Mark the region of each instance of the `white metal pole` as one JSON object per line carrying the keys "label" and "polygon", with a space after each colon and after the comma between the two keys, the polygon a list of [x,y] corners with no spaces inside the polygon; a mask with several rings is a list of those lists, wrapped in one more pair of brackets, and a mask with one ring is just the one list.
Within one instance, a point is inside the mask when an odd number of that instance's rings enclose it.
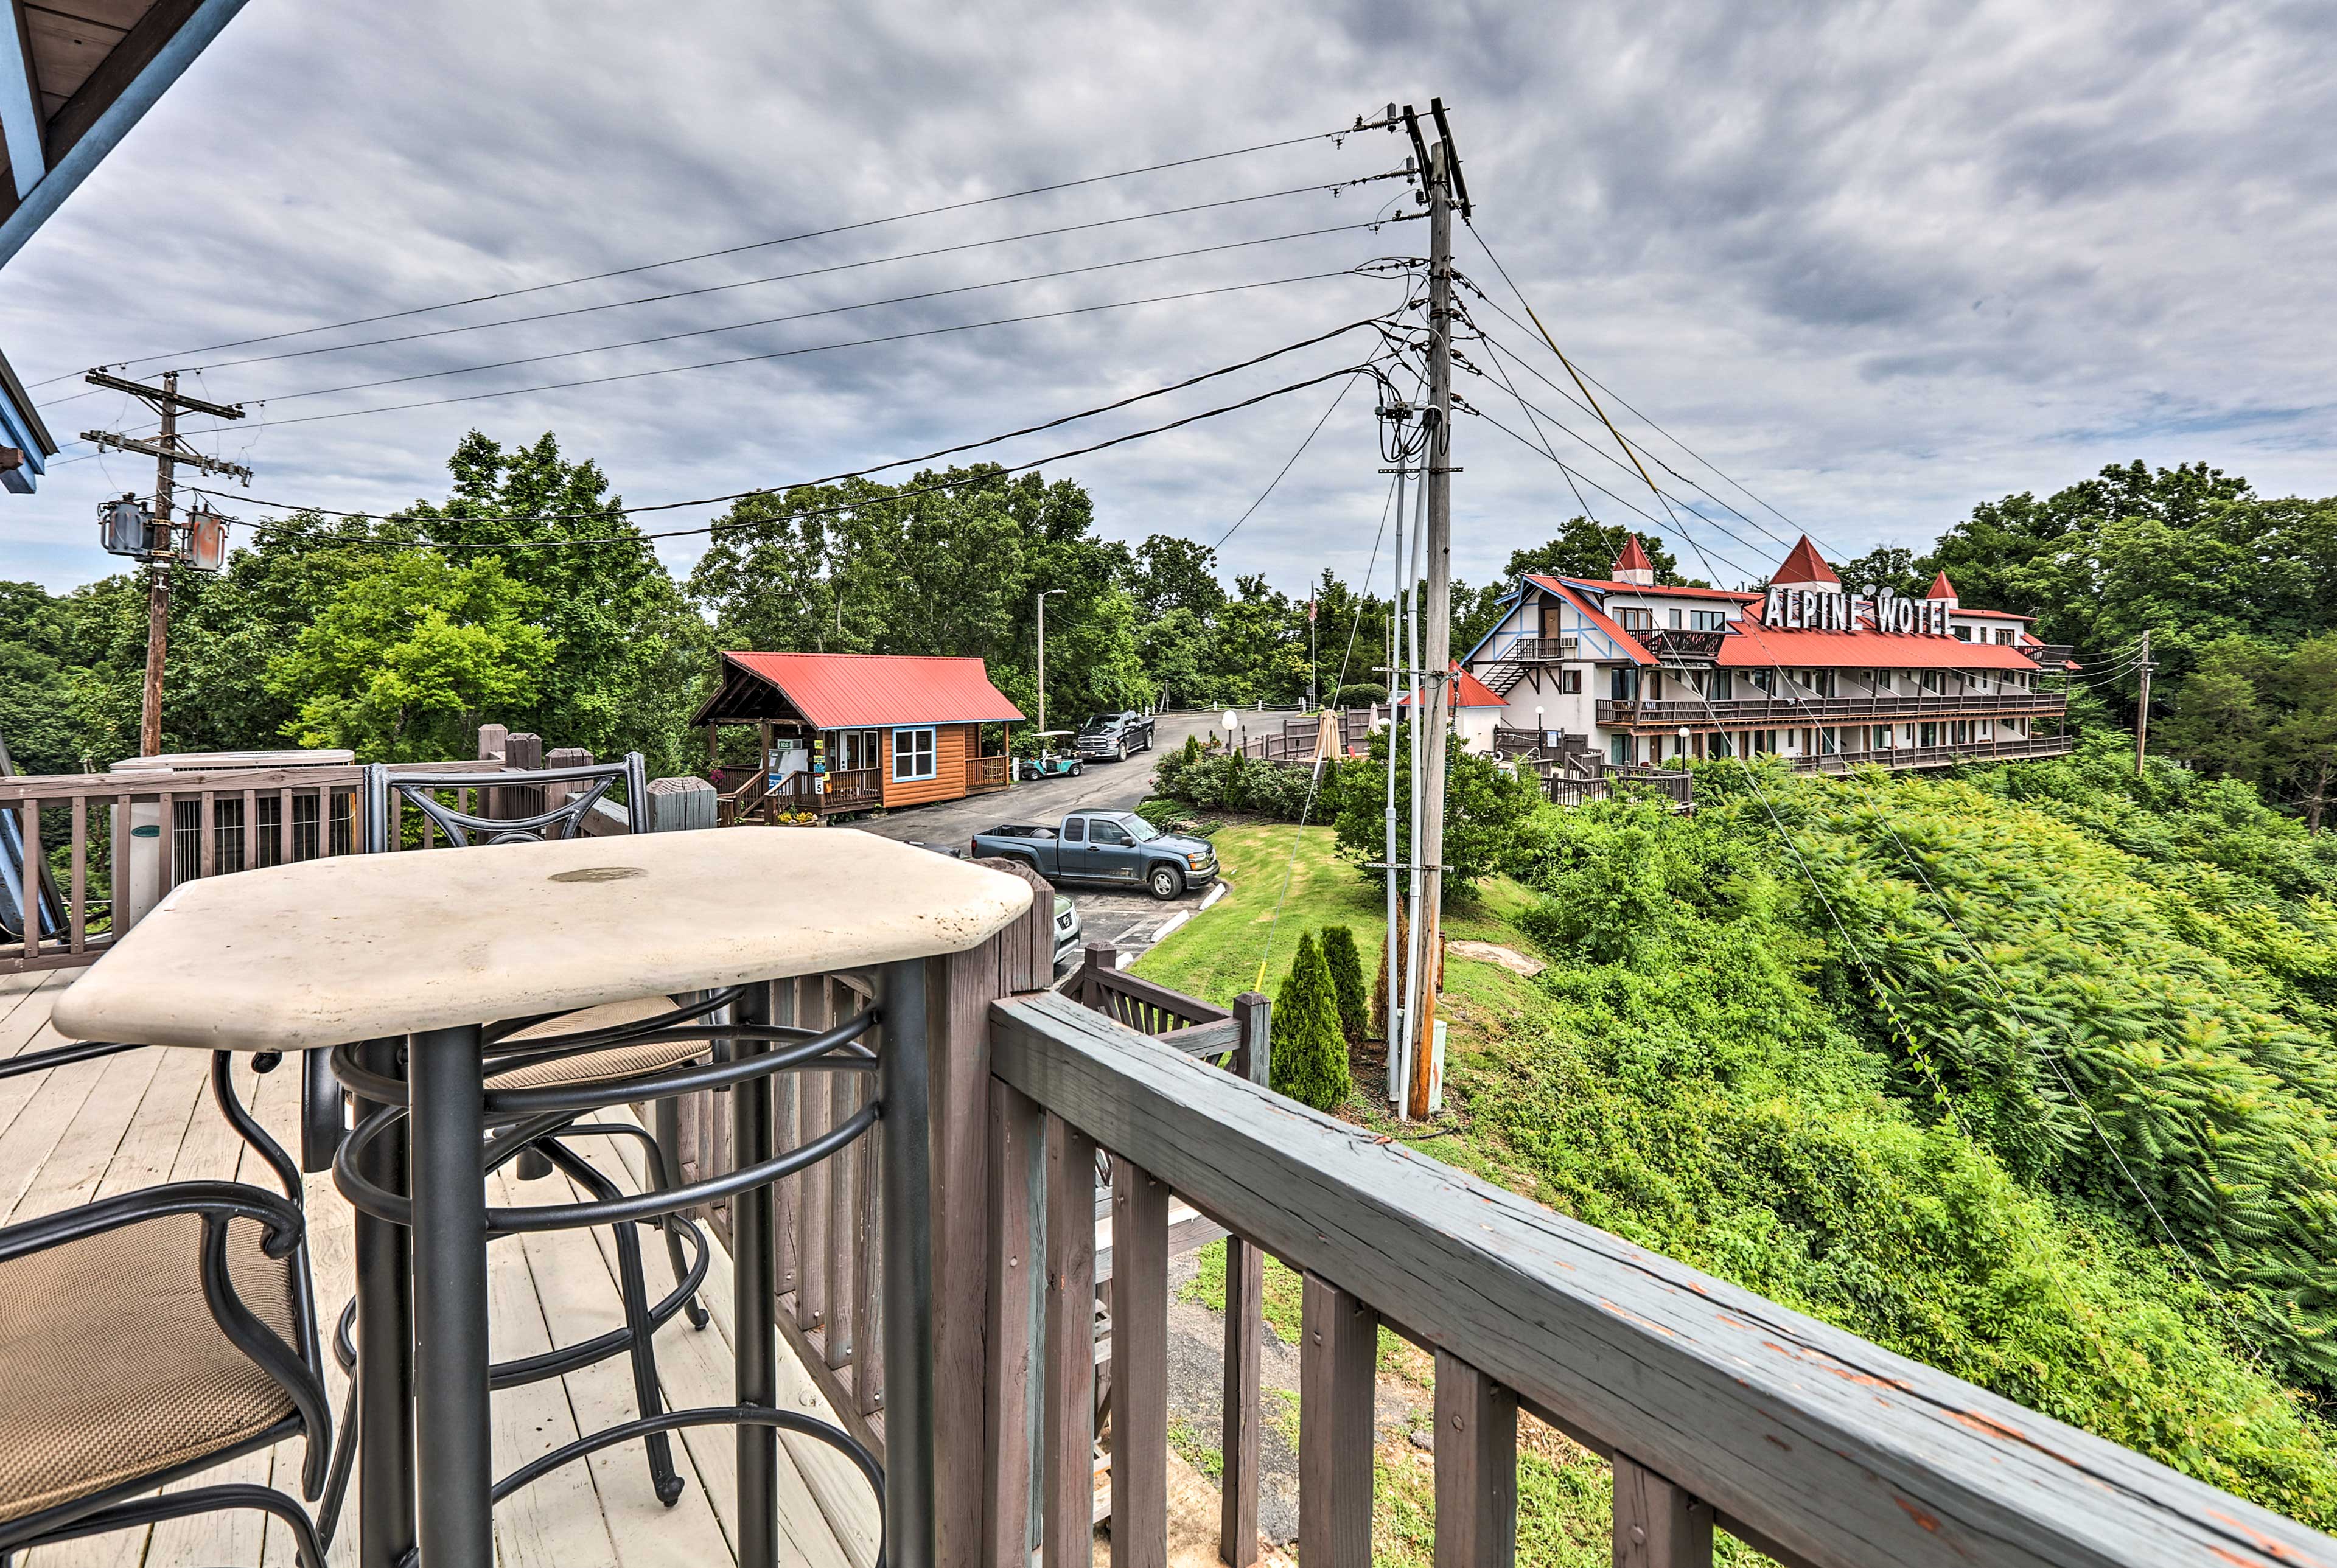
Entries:
{"label": "white metal pole", "polygon": [[[1423,711],[1424,701],[1417,588],[1429,487],[1424,477],[1417,490],[1412,558],[1406,570],[1408,656],[1407,659],[1410,816],[1407,855],[1407,931],[1403,970],[1404,978],[1403,1035],[1400,1056],[1391,1049],[1399,1119],[1408,1119],[1407,1094],[1420,1007],[1420,961],[1423,936],[1420,927],[1423,901]],[[1433,461],[1433,441],[1423,451],[1423,469]]]}
{"label": "white metal pole", "polygon": [[1403,1037],[1403,965],[1400,941],[1395,771],[1402,685],[1399,607],[1403,604],[1401,579],[1405,561],[1403,547],[1405,471],[1400,458],[1397,469],[1391,607],[1388,669],[1391,703],[1386,740],[1384,881],[1385,884],[1387,978],[1386,1043],[1392,1099],[1401,1101],[1402,1076],[1396,1072],[1396,1051]]}

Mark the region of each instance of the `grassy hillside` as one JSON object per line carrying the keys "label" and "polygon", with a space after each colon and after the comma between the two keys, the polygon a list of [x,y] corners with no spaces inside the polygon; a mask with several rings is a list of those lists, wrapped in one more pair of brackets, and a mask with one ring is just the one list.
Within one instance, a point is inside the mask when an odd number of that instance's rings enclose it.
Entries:
{"label": "grassy hillside", "polygon": [[[2123,788],[2077,762],[1952,781],[1766,779],[1759,795],[1716,777],[1693,822],[1636,805],[1538,814],[1481,899],[1455,910],[1450,931],[1534,952],[1551,965],[1535,979],[1456,958],[1448,968],[1449,1111],[1437,1125],[1386,1129],[1507,1186],[2323,1528],[2337,1527],[2337,1444],[2324,1417],[2331,1254],[2331,905],[2337,856],[2252,803],[2177,778]],[[1373,956],[1384,905],[1322,830],[1287,827],[1237,827],[1217,835],[1233,892],[1138,963],[1146,977],[1221,1001],[1253,986],[1272,930],[1271,995],[1305,927],[1352,923]],[[1596,1463],[1558,1442],[1530,1444],[1521,1529],[1538,1562],[1603,1561],[1604,1478]],[[1424,1555],[1430,1540],[1418,1467],[1384,1454],[1382,1518],[1399,1551]],[[1363,1070],[1345,1115],[1381,1125],[1382,1079]]]}

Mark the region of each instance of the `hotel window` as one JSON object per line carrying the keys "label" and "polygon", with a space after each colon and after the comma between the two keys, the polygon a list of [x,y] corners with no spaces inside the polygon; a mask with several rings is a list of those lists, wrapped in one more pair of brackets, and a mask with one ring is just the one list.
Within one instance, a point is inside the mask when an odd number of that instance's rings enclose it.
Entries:
{"label": "hotel window", "polygon": [[1670,609],[1668,625],[1671,629],[1681,629],[1683,622],[1682,612],[1679,609],[1675,608]]}
{"label": "hotel window", "polygon": [[1579,695],[1582,690],[1582,671],[1570,669],[1558,672],[1558,688],[1560,693]]}
{"label": "hotel window", "polygon": [[1942,695],[1944,690],[1944,678],[1941,671],[1931,670],[1919,673],[1918,678],[1921,688],[1923,692],[1932,695]]}
{"label": "hotel window", "polygon": [[1726,629],[1726,618],[1725,611],[1697,610],[1692,612],[1691,629],[1702,631],[1719,631]]}
{"label": "hotel window", "polygon": [[2014,643],[2014,632],[2008,628],[1996,628],[1993,637],[1994,643],[2009,647]]}
{"label": "hotel window", "polygon": [[1615,765],[1629,765],[1633,761],[1633,738],[1626,734],[1610,737],[1610,759]]}
{"label": "hotel window", "polygon": [[893,731],[893,761],[892,778],[898,783],[933,779],[937,776],[936,730],[931,726],[912,728],[897,728]]}
{"label": "hotel window", "polygon": [[1965,626],[1958,626],[1953,628],[1953,635],[1957,639],[1968,642],[1971,641],[1971,628]]}
{"label": "hotel window", "polygon": [[1653,629],[1655,625],[1653,610],[1644,608],[1627,607],[1617,609],[1616,621],[1626,630],[1635,632]]}

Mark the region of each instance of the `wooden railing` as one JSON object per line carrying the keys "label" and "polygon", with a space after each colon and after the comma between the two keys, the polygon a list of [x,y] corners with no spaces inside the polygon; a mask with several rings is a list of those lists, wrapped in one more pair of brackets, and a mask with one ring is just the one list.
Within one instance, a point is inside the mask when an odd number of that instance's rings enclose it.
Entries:
{"label": "wooden railing", "polygon": [[1857,766],[1877,766],[1897,769],[1951,765],[1956,764],[2067,755],[2076,751],[2076,736],[2066,734],[1958,745],[1889,747],[1828,755],[1790,758],[1793,767],[1799,772],[1845,773]]}
{"label": "wooden railing", "polygon": [[2029,691],[2000,694],[1951,696],[1925,694],[1840,697],[1806,696],[1681,700],[1598,701],[1596,720],[1600,726],[1668,728],[1684,725],[1693,728],[1819,725],[1891,720],[1911,721],[2057,715],[2066,712],[2066,693]]}
{"label": "wooden railing", "polygon": [[1004,789],[1011,781],[1009,757],[1002,755],[969,756],[966,761],[966,790],[969,794]]}
{"label": "wooden railing", "polygon": [[875,767],[835,771],[826,774],[826,787],[819,801],[819,809],[828,813],[871,809],[881,804],[883,800],[882,769]]}
{"label": "wooden railing", "polygon": [[1065,994],[1139,1033],[1158,1038],[1192,1056],[1217,1056],[1242,1043],[1242,1028],[1234,1012],[1134,976],[1117,969],[1117,947],[1108,942],[1086,943],[1078,976],[1065,986]]}
{"label": "wooden railing", "polygon": [[1625,769],[1610,768],[1599,777],[1574,777],[1555,771],[1543,774],[1544,794],[1556,805],[1572,807],[1588,802],[1628,797],[1635,788],[1648,790],[1669,799],[1677,810],[1694,809],[1694,778],[1686,770],[1639,768]]}
{"label": "wooden railing", "polygon": [[1035,1544],[1051,1567],[1090,1562],[1093,1531],[1093,1163],[1100,1150],[1112,1161],[1110,1538],[1115,1564],[1166,1562],[1169,1207],[1178,1199],[1228,1230],[1226,1417],[1218,1555],[1237,1568],[1257,1562],[1258,1430],[1237,1398],[1259,1358],[1265,1255],[1301,1273],[1298,1556],[1306,1568],[1360,1568],[1373,1560],[1375,1372],[1383,1328],[1430,1351],[1434,1362],[1436,1562],[1506,1564],[1515,1554],[1519,1412],[1530,1413],[1613,1466],[1613,1562],[1634,1568],[1706,1568],[1724,1532],[1793,1568],[2172,1568],[2213,1563],[2259,1568],[2337,1563],[2337,1542],[2101,1440],[1509,1193],[1375,1133],[1314,1112],[1130,1031],[1062,995],[1002,1000],[990,1009],[984,1355],[980,1387],[944,1428],[943,1471],[979,1453],[981,1541],[944,1538],[942,1562],[1025,1564]]}
{"label": "wooden railing", "polygon": [[[46,893],[26,899],[27,920],[0,957],[0,973],[83,966],[101,956],[115,936],[117,904],[128,903],[134,876],[151,879],[137,893],[142,902],[156,901],[180,882],[247,869],[356,852],[361,839],[354,829],[358,769],[331,766],[134,772],[0,777],[0,809],[14,818],[28,894],[39,884]],[[152,844],[151,851],[121,853],[117,823],[126,823],[132,842]],[[62,873],[50,868],[49,851],[67,845],[69,859]]]}

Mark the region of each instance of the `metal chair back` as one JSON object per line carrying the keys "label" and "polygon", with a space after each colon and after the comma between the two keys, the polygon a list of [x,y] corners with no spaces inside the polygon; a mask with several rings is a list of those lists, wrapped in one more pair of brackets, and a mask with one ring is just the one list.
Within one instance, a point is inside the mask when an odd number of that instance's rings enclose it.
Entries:
{"label": "metal chair back", "polygon": [[[367,852],[391,851],[401,803],[411,803],[445,835],[451,847],[558,840],[582,836],[587,817],[620,779],[625,784],[628,832],[648,832],[650,822],[645,764],[640,753],[630,753],[615,763],[508,771],[501,774],[392,772],[388,765],[369,765],[365,770]],[[569,785],[585,785],[560,803],[523,818],[491,818],[455,809],[435,797],[437,791]]]}

